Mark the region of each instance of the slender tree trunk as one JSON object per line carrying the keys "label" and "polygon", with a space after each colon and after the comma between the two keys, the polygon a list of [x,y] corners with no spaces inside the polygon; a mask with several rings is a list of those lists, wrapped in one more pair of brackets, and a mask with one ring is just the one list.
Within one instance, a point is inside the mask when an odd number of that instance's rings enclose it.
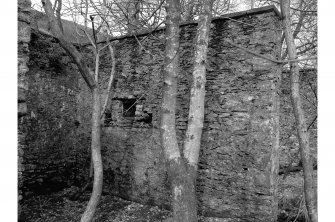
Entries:
{"label": "slender tree trunk", "polygon": [[81,222],[91,222],[92,220],[101,196],[102,191],[103,177],[103,173],[101,153],[100,146],[101,127],[100,125],[101,121],[100,116],[101,112],[100,93],[98,87],[92,90],[93,96],[93,101],[92,124],[92,139],[91,143],[92,157],[94,172],[94,176],[93,189],[90,200],[83,215],[82,214]]}
{"label": "slender tree trunk", "polygon": [[102,191],[103,177],[103,170],[101,154],[101,146],[100,142],[101,132],[101,107],[99,87],[98,83],[99,63],[99,54],[98,45],[95,45],[96,49],[96,60],[95,73],[92,72],[84,61],[82,56],[72,44],[65,39],[62,29],[61,24],[60,15],[61,5],[62,1],[58,1],[58,6],[57,10],[58,14],[57,20],[54,15],[54,14],[50,0],[41,0],[43,6],[48,18],[51,27],[51,31],[54,36],[58,39],[62,48],[72,57],[74,61],[77,65],[80,72],[92,92],[93,97],[92,108],[92,135],[91,142],[92,158],[94,173],[93,189],[90,200],[83,215],[82,214],[81,222],[91,222],[99,202]]}
{"label": "slender tree trunk", "polygon": [[197,169],[198,159],[199,155],[202,131],[203,127],[204,115],[205,93],[206,73],[206,67],[209,36],[211,20],[211,12],[213,0],[203,0],[202,5],[203,9],[199,19],[196,38],[195,48],[195,52],[193,70],[193,80],[191,88],[190,99],[190,106],[188,120],[188,125],[186,133],[186,137],[184,145],[184,156],[190,166]]}
{"label": "slender tree trunk", "polygon": [[[298,136],[300,153],[303,167],[304,179],[304,191],[306,207],[308,212],[309,217],[312,222],[317,222],[317,216],[316,195],[314,187],[313,174],[313,168],[312,163],[310,158],[310,154],[309,137],[306,125],[306,121],[303,110],[302,105],[299,89],[300,85],[299,72],[299,68],[297,62],[291,62],[290,65],[291,99],[295,117]],[[281,9],[283,17],[283,21],[284,33],[288,51],[289,59],[291,60],[296,59],[296,50],[291,29],[290,15],[289,14],[290,4],[289,0],[281,0]]]}
{"label": "slender tree trunk", "polygon": [[186,139],[184,146],[184,152],[182,157],[177,141],[175,125],[175,115],[177,88],[178,62],[179,58],[178,54],[179,40],[180,4],[178,0],[167,1],[167,17],[166,22],[167,26],[166,41],[166,53],[164,71],[164,82],[161,121],[161,133],[162,143],[167,163],[169,177],[171,182],[172,196],[173,222],[192,222],[197,221],[197,205],[195,189],[195,183],[202,131],[203,126],[204,112],[205,86],[206,58],[208,46],[210,23],[211,16],[212,0],[206,0],[202,2],[203,6],[203,13],[200,18],[198,28],[196,39],[196,47],[194,60],[193,83],[191,91],[189,120]]}
{"label": "slender tree trunk", "polygon": [[255,8],[254,7],[254,0],[250,0],[251,9]]}
{"label": "slender tree trunk", "polygon": [[139,31],[140,25],[139,20],[140,8],[141,4],[141,0],[133,0],[133,2],[129,3],[128,18],[128,33],[131,34],[136,33],[134,32]]}
{"label": "slender tree trunk", "polygon": [[169,178],[171,183],[172,197],[173,221],[176,222],[181,222],[196,221],[196,216],[189,214],[195,211],[191,209],[190,199],[194,202],[195,198],[190,190],[193,189],[193,185],[186,174],[187,174],[186,168],[179,149],[177,141],[175,125],[175,116],[177,87],[177,77],[179,70],[178,64],[179,62],[179,54],[178,50],[179,46],[179,36],[180,4],[179,0],[167,0],[167,14],[166,23],[167,27],[166,32],[166,51],[164,69],[164,80],[162,106],[161,121],[161,136],[162,144],[167,164]]}
{"label": "slender tree trunk", "polygon": [[[101,136],[101,103],[100,99],[99,84],[98,86],[92,90],[93,99],[92,116],[92,133],[91,144],[92,160],[94,172],[93,189],[90,200],[83,215],[82,214],[81,222],[91,222],[92,220],[101,196],[102,191],[103,179],[103,169],[101,153],[101,144],[100,140]],[[95,57],[96,55],[95,64],[95,81],[98,82],[99,66],[99,61],[100,55],[98,45],[96,45],[96,50]]]}
{"label": "slender tree trunk", "polygon": [[204,118],[205,91],[206,75],[206,67],[209,36],[211,20],[211,13],[213,4],[213,0],[203,0],[201,3],[201,12],[198,24],[196,38],[193,71],[193,78],[190,96],[190,104],[188,120],[188,125],[186,133],[186,140],[185,138],[183,153],[186,160],[187,170],[190,182],[190,196],[194,198],[190,200],[192,221],[196,221],[197,211],[197,205],[195,187],[201,140]]}
{"label": "slender tree trunk", "polygon": [[185,4],[185,12],[183,17],[183,21],[187,22],[188,21],[192,21],[194,16],[193,10],[194,12],[194,5],[195,7],[197,3],[198,4],[197,0],[190,0],[186,3]]}

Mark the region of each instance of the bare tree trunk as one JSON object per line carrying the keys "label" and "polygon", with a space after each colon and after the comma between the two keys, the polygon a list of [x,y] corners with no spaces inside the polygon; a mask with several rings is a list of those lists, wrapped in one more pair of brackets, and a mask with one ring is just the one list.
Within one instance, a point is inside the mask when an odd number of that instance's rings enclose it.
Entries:
{"label": "bare tree trunk", "polygon": [[134,1],[129,3],[128,10],[128,33],[132,34],[136,32],[140,28],[139,17],[141,5],[141,0],[134,0]]}
{"label": "bare tree trunk", "polygon": [[100,118],[101,112],[100,93],[98,87],[92,90],[93,96],[93,101],[92,124],[92,139],[91,143],[92,157],[94,172],[94,176],[93,189],[90,200],[83,215],[82,214],[81,222],[91,222],[92,220],[101,196],[102,191],[103,177],[103,170],[102,165],[101,152],[100,148],[101,146],[100,142],[101,130],[100,126],[101,120]]}
{"label": "bare tree trunk", "polygon": [[[101,153],[101,141],[100,143],[101,135],[101,103],[100,99],[99,84],[97,87],[92,90],[93,97],[92,118],[92,131],[91,146],[93,169],[94,169],[93,190],[90,199],[85,211],[82,216],[81,222],[91,222],[92,220],[101,196],[102,191],[103,179],[103,169]],[[95,72],[95,81],[98,82],[100,51],[99,53],[98,45],[96,45]]]}
{"label": "bare tree trunk", "polygon": [[54,14],[50,0],[41,0],[43,6],[48,18],[51,27],[51,31],[54,36],[59,40],[60,44],[65,51],[71,56],[77,65],[80,72],[87,84],[91,90],[93,95],[92,114],[92,138],[91,145],[94,174],[93,189],[91,197],[86,209],[83,215],[82,214],[81,222],[91,222],[93,218],[95,212],[102,192],[103,176],[103,171],[101,153],[101,146],[100,142],[101,132],[101,118],[101,110],[100,95],[98,83],[99,59],[99,54],[98,47],[96,44],[96,56],[95,79],[94,74],[89,68],[85,62],[82,56],[72,44],[66,40],[62,31],[62,27],[60,27],[61,22],[59,13],[61,9],[61,2],[63,1],[58,0],[58,6],[57,10],[58,16],[56,20]]}
{"label": "bare tree trunk", "polygon": [[184,145],[184,156],[190,166],[197,169],[198,158],[199,156],[201,138],[204,118],[205,89],[206,77],[206,64],[208,47],[209,37],[211,18],[211,11],[213,0],[203,0],[202,2],[203,12],[200,16],[198,24],[195,47],[196,48],[195,53],[193,71],[193,80],[191,89],[190,100],[190,105],[188,121],[188,127],[186,133],[186,139]]}
{"label": "bare tree trunk", "polygon": [[194,16],[193,10],[194,12],[194,6],[195,6],[198,4],[197,0],[189,0],[189,2],[188,0],[186,4],[185,2],[185,12],[183,17],[183,21],[187,22],[188,21],[192,21]]}
{"label": "bare tree trunk", "polygon": [[193,210],[192,215],[194,215],[196,220],[197,210],[197,203],[196,199],[195,186],[197,171],[201,140],[204,118],[205,91],[206,75],[206,67],[209,36],[211,20],[211,13],[213,4],[213,0],[203,0],[201,3],[201,12],[198,24],[196,38],[193,71],[193,78],[190,96],[190,104],[188,120],[188,125],[186,133],[186,140],[185,138],[183,153],[187,163],[187,171],[190,178],[191,187],[190,191],[192,196],[194,197],[190,204],[192,204],[191,210]]}
{"label": "bare tree trunk", "polygon": [[180,9],[180,5],[178,0],[167,1],[167,14],[166,53],[164,71],[164,82],[161,121],[161,133],[162,143],[167,163],[169,177],[171,182],[172,194],[173,222],[192,222],[197,221],[197,205],[195,189],[195,183],[200,146],[204,115],[205,85],[206,80],[205,77],[206,69],[205,67],[208,44],[212,4],[213,0],[206,0],[202,2],[203,9],[203,13],[200,18],[198,28],[196,39],[196,48],[194,60],[193,79],[193,83],[191,91],[189,119],[186,140],[184,146],[184,155],[182,156],[177,142],[175,124],[175,115],[177,88],[178,63],[179,33]]}
{"label": "bare tree trunk", "polygon": [[[310,220],[313,222],[317,222],[317,213],[316,198],[313,179],[313,168],[312,163],[310,158],[310,154],[309,137],[306,125],[306,121],[302,107],[302,104],[299,89],[300,85],[299,74],[299,68],[296,62],[290,63],[291,99],[293,108],[296,121],[299,142],[299,146],[302,163],[303,167],[304,179],[304,190],[306,206]],[[281,0],[281,9],[283,17],[283,21],[284,33],[286,41],[288,54],[290,60],[296,59],[296,50],[290,25],[291,24],[289,12],[290,8],[290,4],[289,0]]]}
{"label": "bare tree trunk", "polygon": [[190,191],[194,187],[190,183],[189,176],[186,175],[186,170],[184,162],[181,156],[177,141],[175,125],[175,116],[177,87],[177,77],[179,70],[178,64],[179,62],[179,54],[178,50],[179,46],[179,35],[180,5],[179,0],[169,0],[167,3],[167,14],[166,23],[167,27],[166,32],[166,51],[164,69],[164,82],[162,106],[161,121],[161,134],[162,144],[167,164],[169,178],[171,183],[172,197],[173,221],[176,222],[181,222],[196,221],[196,214],[190,215],[191,212],[195,212],[191,208],[190,200],[195,201],[195,198]]}

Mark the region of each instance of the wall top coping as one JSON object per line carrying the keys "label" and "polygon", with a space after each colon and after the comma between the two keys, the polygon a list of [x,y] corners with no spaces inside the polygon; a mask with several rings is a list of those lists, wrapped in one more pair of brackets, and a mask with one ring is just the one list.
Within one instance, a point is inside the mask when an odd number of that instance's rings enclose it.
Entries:
{"label": "wall top coping", "polygon": [[266,6],[258,8],[256,8],[248,10],[242,11],[226,14],[212,18],[212,21],[215,20],[223,19],[228,18],[235,18],[242,17],[255,14],[260,14],[269,12],[274,11],[276,15],[280,18],[282,18],[282,16],[280,12],[278,10],[274,5],[269,5],[271,6]]}
{"label": "wall top coping", "polygon": [[[282,19],[282,15],[274,5],[269,5],[271,6],[268,6],[242,11],[226,14],[212,18],[212,21],[219,20],[232,19],[236,19],[242,17],[251,15],[260,14],[271,12],[273,11],[277,17],[278,16],[281,20]],[[135,34],[126,34],[121,36],[111,38],[110,41],[114,41],[123,39],[127,38],[131,38],[135,35],[137,36],[136,37],[144,36],[157,31],[163,30],[167,27],[163,26],[165,27],[160,27],[151,31],[146,31]],[[180,26],[195,25],[199,22],[195,22],[193,21],[191,22],[184,22],[180,23]],[[103,43],[107,41],[102,41],[98,43]],[[85,45],[89,45],[87,44],[82,44]]]}
{"label": "wall top coping", "polygon": [[[274,5],[269,5],[271,6],[268,6],[242,11],[226,14],[212,18],[212,21],[222,20],[229,19],[236,19],[247,16],[251,15],[260,14],[271,12],[274,12],[276,16],[277,16],[281,19],[282,18],[281,14],[278,10]],[[163,26],[165,27],[160,27],[155,29],[151,31],[144,31],[139,33],[131,34],[126,34],[124,35],[111,38],[110,41],[115,41],[127,38],[133,38],[135,34],[136,36],[137,37],[144,36],[157,31],[163,30],[167,27]],[[195,22],[193,21],[191,22],[184,22],[180,23],[180,26],[195,25],[199,22]],[[44,32],[41,33],[47,35],[54,37],[51,33],[44,31],[46,30],[40,30]],[[90,45],[90,43],[82,43],[79,45],[83,46]],[[98,43],[102,43],[106,42],[106,40],[105,41],[101,41]],[[77,43],[73,43],[77,45],[79,44]],[[40,13],[43,14],[45,13]]]}

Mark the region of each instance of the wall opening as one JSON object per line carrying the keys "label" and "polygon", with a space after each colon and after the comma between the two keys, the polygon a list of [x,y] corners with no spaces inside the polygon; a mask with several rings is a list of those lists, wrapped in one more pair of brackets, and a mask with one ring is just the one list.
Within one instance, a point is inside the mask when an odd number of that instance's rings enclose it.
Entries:
{"label": "wall opening", "polygon": [[152,121],[153,117],[152,112],[148,105],[145,102],[145,98],[113,98],[113,104],[110,108],[106,110],[104,118],[104,126],[107,127],[127,124],[131,123],[133,127],[148,127],[152,126]]}
{"label": "wall opening", "polygon": [[151,124],[152,120],[152,113],[144,104],[145,99],[144,98],[140,99],[133,98],[129,99],[128,98],[126,99],[119,99],[122,103],[122,117],[128,120],[133,120],[134,122],[147,124]]}
{"label": "wall opening", "polygon": [[122,111],[123,117],[128,118],[126,119],[131,119],[136,117],[136,112],[137,100],[135,99],[122,99]]}

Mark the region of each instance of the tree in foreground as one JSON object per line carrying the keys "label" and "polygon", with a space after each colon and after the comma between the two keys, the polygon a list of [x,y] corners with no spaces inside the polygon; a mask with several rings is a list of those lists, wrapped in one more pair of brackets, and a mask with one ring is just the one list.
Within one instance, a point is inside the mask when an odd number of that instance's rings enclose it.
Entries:
{"label": "tree in foreground", "polygon": [[[98,83],[99,73],[99,63],[100,53],[104,48],[108,47],[110,51],[112,59],[114,58],[114,53],[109,41],[104,47],[100,47],[96,39],[96,34],[93,26],[93,38],[88,34],[87,30],[84,30],[87,37],[91,43],[94,50],[95,60],[95,68],[94,72],[89,68],[82,54],[80,54],[76,48],[67,40],[64,34],[60,13],[62,6],[62,0],[56,0],[53,8],[51,1],[49,0],[41,0],[42,4],[49,21],[51,33],[54,37],[58,39],[61,46],[73,60],[76,64],[81,74],[91,91],[93,100],[92,105],[91,153],[91,162],[93,165],[93,190],[88,204],[85,211],[82,216],[81,221],[84,222],[89,222],[93,220],[93,217],[100,199],[102,191],[103,179],[103,169],[101,153],[101,118],[102,114],[101,107],[100,88]],[[115,61],[113,65],[109,84],[108,93],[110,90],[112,80],[113,81]],[[87,13],[85,19],[85,29],[87,26]],[[103,109],[104,110],[108,99],[108,95]],[[92,21],[93,22],[93,17],[91,17]]]}
{"label": "tree in foreground", "polygon": [[177,87],[177,78],[179,71],[178,62],[179,64],[179,38],[180,4],[179,0],[168,0],[166,8],[167,12],[166,23],[166,42],[164,66],[164,79],[163,96],[161,110],[161,136],[162,144],[167,164],[169,179],[171,184],[172,196],[173,222],[190,222],[197,221],[197,205],[195,187],[195,182],[197,170],[204,116],[204,111],[206,72],[206,61],[208,46],[211,17],[212,0],[205,0],[201,2],[202,12],[199,19],[196,37],[192,83],[190,97],[190,106],[188,120],[188,125],[183,149],[179,149],[176,134],[175,119]]}
{"label": "tree in foreground", "polygon": [[[299,142],[299,149],[303,167],[304,183],[304,194],[307,212],[309,217],[312,222],[317,222],[317,213],[316,198],[313,177],[313,167],[311,159],[309,140],[309,136],[306,124],[306,120],[302,105],[302,101],[300,93],[299,67],[297,62],[290,62],[290,77],[291,99],[292,104],[295,118],[296,122],[297,133]],[[289,0],[281,0],[281,10],[283,17],[283,25],[288,55],[290,60],[294,60],[297,56],[296,49],[291,28],[290,15],[290,4]]]}

